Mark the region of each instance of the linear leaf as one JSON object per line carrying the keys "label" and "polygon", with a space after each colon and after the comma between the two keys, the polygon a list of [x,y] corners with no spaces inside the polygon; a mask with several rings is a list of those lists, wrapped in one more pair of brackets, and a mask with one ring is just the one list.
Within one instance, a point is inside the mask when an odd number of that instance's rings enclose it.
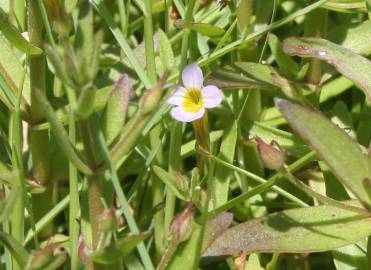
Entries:
{"label": "linear leaf", "polygon": [[204,257],[215,257],[236,255],[243,251],[249,253],[272,252],[298,253],[311,252],[318,252],[325,251],[348,245],[366,237],[371,234],[371,219],[349,211],[326,205],[289,210],[269,215],[266,217],[255,219],[242,223],[229,229],[216,239],[206,251]]}
{"label": "linear leaf", "polygon": [[10,23],[8,15],[0,8],[0,30],[3,34],[10,42],[10,43],[18,49],[27,54],[34,55],[38,55],[42,53],[43,52],[40,48],[36,47],[26,40],[18,30]]}
{"label": "linear leaf", "polygon": [[[194,252],[197,246],[200,239],[201,227],[195,224],[195,227],[192,234],[191,238],[185,242],[180,244],[174,256],[170,262],[166,269],[171,270],[169,269],[186,270],[192,269],[192,263],[194,262],[195,252]],[[202,251],[206,250],[215,240],[220,235],[229,227],[233,220],[233,215],[230,213],[224,213],[218,215],[212,219],[209,220],[206,225],[205,228]]]}
{"label": "linear leaf", "polygon": [[367,158],[363,153],[359,145],[343,130],[336,126],[329,120],[318,112],[289,101],[281,101],[278,105],[280,110],[291,126],[300,136],[312,146],[317,153],[329,166],[339,179],[366,205],[371,206],[371,200],[363,184],[364,179],[369,177]]}
{"label": "linear leaf", "polygon": [[310,57],[322,60],[333,66],[342,74],[354,82],[360,89],[364,91],[367,97],[371,99],[371,61],[366,58],[327,40],[315,38],[301,38],[293,37],[285,40],[283,46],[285,52],[291,56]]}
{"label": "linear leaf", "polygon": [[0,231],[0,241],[9,251],[14,257],[22,268],[24,268],[28,260],[29,255],[23,246],[16,240],[11,236],[5,233]]}
{"label": "linear leaf", "polygon": [[267,90],[271,90],[276,92],[280,92],[280,86],[273,79],[274,74],[277,74],[277,71],[272,67],[265,65],[255,63],[245,62],[237,62],[233,64],[226,66],[219,70],[213,73],[207,80],[206,84],[210,84],[215,85],[221,88],[250,88]]}
{"label": "linear leaf", "polygon": [[147,238],[151,233],[146,233],[135,234],[131,234],[124,237],[125,238],[118,239],[116,243],[112,243],[107,246],[92,253],[91,257],[93,261],[106,265],[113,264],[123,257],[127,256],[130,252],[134,250],[139,243]]}
{"label": "linear leaf", "polygon": [[206,36],[213,37],[217,37],[222,35],[226,32],[224,30],[216,26],[209,24],[205,23],[201,23],[189,22],[185,27],[197,32]]}
{"label": "linear leaf", "polygon": [[52,107],[49,103],[46,97],[42,94],[40,90],[34,88],[35,95],[38,99],[41,109],[44,113],[45,116],[50,123],[51,129],[54,133],[57,141],[61,149],[69,160],[74,163],[79,170],[87,174],[91,174],[92,172],[90,168],[81,160],[76,151],[76,150],[70,141],[67,133],[62,124],[57,117]]}
{"label": "linear leaf", "polygon": [[[1,85],[2,91],[0,95],[1,100],[8,106],[14,104],[18,92],[18,88],[22,81],[22,74],[24,74],[24,69],[22,65],[14,52],[11,47],[8,41],[0,33],[0,73]],[[26,103],[30,103],[30,85],[29,76],[27,73],[23,84],[23,95],[25,100],[21,101]],[[26,109],[23,106],[25,104],[22,105],[22,110]]]}
{"label": "linear leaf", "polygon": [[177,178],[175,175],[168,172],[163,169],[162,168],[155,165],[152,168],[154,172],[159,178],[160,180],[164,182],[164,183],[175,195],[175,196],[184,201],[188,200],[187,199],[187,197],[183,190],[182,189],[181,191],[177,185]]}
{"label": "linear leaf", "polygon": [[23,195],[20,195],[20,190],[18,187],[14,187],[11,191],[9,195],[7,196],[6,200],[0,207],[0,223],[2,223],[7,219],[13,208],[13,207],[15,204],[18,197]]}
{"label": "linear leaf", "polygon": [[[213,188],[212,193],[213,191],[212,199],[213,207],[215,208],[227,202],[229,193],[230,171],[223,166],[218,164],[215,170],[215,174],[213,184]],[[218,157],[229,163],[233,163],[235,152],[236,145],[237,141],[237,124],[234,120],[224,134],[219,152]]]}

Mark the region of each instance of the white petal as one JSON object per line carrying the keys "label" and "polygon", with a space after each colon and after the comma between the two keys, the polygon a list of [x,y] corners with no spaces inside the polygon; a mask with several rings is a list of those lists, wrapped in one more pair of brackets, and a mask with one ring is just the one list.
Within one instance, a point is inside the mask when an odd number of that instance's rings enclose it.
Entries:
{"label": "white petal", "polygon": [[192,88],[201,89],[201,88],[203,84],[203,74],[201,69],[195,64],[191,64],[184,68],[183,72],[182,73],[182,78],[183,84],[187,89]]}
{"label": "white petal", "polygon": [[216,107],[220,105],[224,97],[222,92],[218,87],[211,85],[204,87],[201,91],[203,98],[204,106],[207,108],[212,108]]}
{"label": "white petal", "polygon": [[184,87],[180,87],[180,85],[177,90],[167,101],[168,104],[176,105],[178,106],[182,104],[184,96],[186,92],[186,89]]}
{"label": "white petal", "polygon": [[172,108],[171,112],[171,116],[176,120],[182,122],[191,122],[195,120],[199,119],[204,115],[205,111],[204,107],[203,109],[202,107],[198,112],[194,113],[185,112],[181,106],[177,106],[177,107]]}

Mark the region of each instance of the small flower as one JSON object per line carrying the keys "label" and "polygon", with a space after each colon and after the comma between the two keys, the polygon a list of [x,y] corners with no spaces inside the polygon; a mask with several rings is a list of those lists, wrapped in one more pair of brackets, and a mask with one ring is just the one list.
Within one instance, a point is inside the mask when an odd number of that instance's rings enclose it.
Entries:
{"label": "small flower", "polygon": [[175,120],[183,122],[190,122],[202,118],[205,112],[205,108],[213,108],[219,106],[223,99],[223,95],[220,89],[214,85],[203,86],[203,74],[201,69],[195,64],[191,64],[184,69],[182,73],[182,79],[184,87],[179,86],[177,90],[167,101],[168,104],[175,105],[177,106],[171,109],[171,115]]}

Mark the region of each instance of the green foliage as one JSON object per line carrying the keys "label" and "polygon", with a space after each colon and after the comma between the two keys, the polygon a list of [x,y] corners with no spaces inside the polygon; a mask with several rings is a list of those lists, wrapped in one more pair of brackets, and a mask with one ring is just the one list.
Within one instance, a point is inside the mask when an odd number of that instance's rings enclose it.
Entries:
{"label": "green foliage", "polygon": [[[115,1],[39,0],[0,0],[0,269],[63,269],[80,270],[120,269],[138,270],[209,269],[326,270],[371,269],[371,238],[370,223],[371,193],[370,156],[371,124],[370,0],[329,0],[307,1],[279,0],[119,0]],[[182,109],[187,101],[178,87],[197,82],[182,72],[188,64],[197,64],[202,70],[204,87],[212,85],[221,89],[222,103],[191,123],[176,122],[170,98]],[[198,106],[212,107],[219,97],[196,87],[193,91],[200,91]]]}

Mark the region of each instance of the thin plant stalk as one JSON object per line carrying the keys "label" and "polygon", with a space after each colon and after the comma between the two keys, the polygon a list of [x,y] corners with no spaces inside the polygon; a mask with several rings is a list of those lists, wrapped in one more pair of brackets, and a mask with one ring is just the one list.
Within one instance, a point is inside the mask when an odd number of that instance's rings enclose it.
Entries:
{"label": "thin plant stalk", "polygon": [[[328,15],[328,11],[324,9],[317,9],[307,14],[306,19],[304,34],[306,36],[311,37],[326,38],[327,27]],[[320,84],[322,77],[322,70],[321,66],[322,66],[321,60],[315,59],[311,59],[306,61],[309,62],[309,68],[308,72],[306,76],[306,81],[313,84],[318,85]]]}
{"label": "thin plant stalk", "polygon": [[[129,228],[131,232],[135,234],[140,232],[137,224],[130,210],[130,206],[125,194],[122,189],[120,182],[118,178],[114,164],[111,159],[109,151],[105,143],[104,135],[101,132],[99,135],[99,144],[102,149],[104,159],[107,164],[109,169],[111,173],[111,177],[114,188],[127,222]],[[138,251],[141,258],[144,266],[146,270],[153,270],[154,268],[151,259],[147,250],[144,243],[139,243],[137,246]]]}
{"label": "thin plant stalk", "polygon": [[[11,138],[12,161],[13,167],[17,169],[18,173],[14,180],[14,184],[13,188],[17,188],[19,191],[11,216],[11,225],[12,223],[11,233],[15,240],[17,240],[22,243],[24,239],[24,233],[25,223],[24,216],[25,206],[26,190],[24,174],[24,170],[22,156],[22,132],[20,112],[20,104],[22,97],[22,92],[25,74],[24,72],[22,78],[17,99],[11,121],[12,121]],[[21,269],[21,267],[16,260],[12,257],[13,269]]]}
{"label": "thin plant stalk", "polygon": [[152,86],[156,83],[156,75],[155,54],[153,36],[153,28],[152,7],[152,1],[150,0],[145,0],[145,6],[146,10],[144,18],[144,36],[145,42],[146,64],[148,77],[151,82]]}
{"label": "thin plant stalk", "polygon": [[[39,130],[29,129],[32,163],[33,164],[32,171],[33,177],[37,182],[46,187],[46,191],[41,194],[34,194],[32,198],[33,211],[36,219],[37,220],[43,216],[49,209],[52,204],[52,198],[51,185],[49,184],[50,172],[49,143],[49,134],[48,130]],[[30,56],[29,62],[29,66],[31,90],[31,104],[30,111],[32,124],[41,122],[44,118],[36,93],[38,91],[44,94],[46,90],[45,80],[46,78],[46,65],[44,55],[39,55],[35,56]],[[34,46],[42,47],[44,40],[44,31],[42,18],[37,1],[27,1],[28,26],[29,40]],[[43,232],[44,237],[51,234],[53,227],[51,223]]]}
{"label": "thin plant stalk", "polygon": [[[78,186],[78,173],[76,168],[73,163],[69,162],[69,193],[70,197],[69,208],[69,220],[70,252],[70,262],[71,270],[77,270],[79,266],[78,248],[79,234],[78,210],[80,205],[79,201]],[[70,114],[69,129],[69,137],[72,143],[76,143],[76,131],[74,113],[72,110]]]}
{"label": "thin plant stalk", "polygon": [[[168,170],[170,173],[174,173],[180,170],[181,160],[180,154],[181,152],[181,140],[182,124],[175,121],[172,126],[171,131],[170,145],[169,154],[169,166]],[[164,241],[166,241],[168,236],[170,232],[170,228],[171,222],[174,216],[175,206],[176,202],[176,198],[173,191],[171,189],[167,189],[166,196],[164,228]]]}

